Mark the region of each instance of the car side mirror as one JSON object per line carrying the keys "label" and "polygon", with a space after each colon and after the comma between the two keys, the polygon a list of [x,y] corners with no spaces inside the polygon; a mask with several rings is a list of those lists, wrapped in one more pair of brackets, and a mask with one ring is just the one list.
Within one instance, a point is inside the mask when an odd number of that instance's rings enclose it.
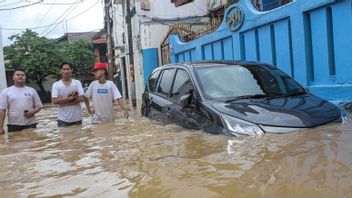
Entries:
{"label": "car side mirror", "polygon": [[190,107],[191,102],[192,94],[184,94],[186,95],[182,95],[179,100],[181,107],[184,108]]}

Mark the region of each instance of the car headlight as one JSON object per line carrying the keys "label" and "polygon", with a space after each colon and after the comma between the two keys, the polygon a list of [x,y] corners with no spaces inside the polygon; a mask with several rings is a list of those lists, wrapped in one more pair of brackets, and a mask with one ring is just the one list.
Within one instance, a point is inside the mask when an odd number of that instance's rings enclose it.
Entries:
{"label": "car headlight", "polygon": [[237,118],[230,116],[222,114],[222,118],[227,128],[231,134],[236,135],[242,134],[251,135],[260,135],[264,134],[264,132],[259,126],[254,124]]}

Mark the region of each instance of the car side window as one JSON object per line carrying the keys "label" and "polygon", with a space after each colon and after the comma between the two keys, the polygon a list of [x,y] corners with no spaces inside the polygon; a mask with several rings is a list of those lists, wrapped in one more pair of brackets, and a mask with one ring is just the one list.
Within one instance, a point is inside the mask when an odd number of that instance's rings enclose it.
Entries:
{"label": "car side window", "polygon": [[160,70],[155,72],[149,77],[148,83],[148,87],[150,92],[154,92],[156,89],[158,79],[160,74]]}
{"label": "car side window", "polygon": [[178,69],[176,74],[174,83],[171,95],[171,99],[177,102],[178,103],[180,97],[186,94],[192,94],[193,88],[192,82],[188,74],[185,70],[181,69]]}
{"label": "car side window", "polygon": [[168,97],[170,92],[171,87],[172,85],[175,72],[175,69],[167,69],[163,71],[159,81],[158,86],[156,92],[164,96]]}

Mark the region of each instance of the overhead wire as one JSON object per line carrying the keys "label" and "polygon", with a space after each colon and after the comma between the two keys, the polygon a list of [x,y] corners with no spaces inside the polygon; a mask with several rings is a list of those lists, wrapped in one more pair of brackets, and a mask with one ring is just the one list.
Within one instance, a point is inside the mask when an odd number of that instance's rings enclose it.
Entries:
{"label": "overhead wire", "polygon": [[[41,34],[45,36],[54,30],[60,23],[56,23],[63,18],[63,22],[67,16],[77,7],[77,4],[72,4],[69,8],[64,11],[53,23],[53,25],[51,26],[50,26],[43,31],[42,32]],[[51,29],[51,28],[53,26],[55,27]]]}
{"label": "overhead wire", "polygon": [[[75,8],[72,9],[64,18],[61,23],[59,23],[51,30],[44,35],[45,36],[52,32],[55,28],[56,29],[57,26],[63,22],[68,20],[70,20],[65,18],[68,17],[71,13],[73,10],[77,8],[78,4],[74,4],[76,5]],[[74,17],[69,18],[71,19],[80,15],[80,14],[85,12],[89,10],[95,6],[99,1],[100,0],[97,0],[93,5],[89,7],[85,10],[79,14],[74,16]]]}
{"label": "overhead wire", "polygon": [[50,3],[52,2],[44,2],[41,4],[46,5],[67,5],[78,4],[83,2],[86,0],[78,0],[74,2],[55,2],[57,1]]}
{"label": "overhead wire", "polygon": [[7,4],[3,5],[0,5],[0,7],[4,7],[12,5],[17,5],[15,4],[23,3],[23,1],[21,0]]}
{"label": "overhead wire", "polygon": [[99,0],[96,1],[96,2],[86,9],[76,15],[73,16],[67,19],[62,20],[56,23],[52,23],[47,25],[35,27],[19,28],[1,28],[0,26],[0,29],[5,30],[10,30],[10,31],[14,30],[18,30],[35,29],[39,29],[44,28],[58,24],[60,24],[64,22],[64,21],[68,21],[80,16],[91,9],[98,3],[99,3]]}
{"label": "overhead wire", "polygon": [[0,11],[6,11],[18,9],[31,6],[36,5],[42,3],[43,0],[40,0],[40,1],[33,3],[20,6],[9,8],[4,8],[0,9]]}
{"label": "overhead wire", "polygon": [[[39,21],[37,25],[38,27],[44,19],[48,14],[54,6],[55,5],[51,5],[50,7]],[[53,1],[56,2],[56,0]]]}

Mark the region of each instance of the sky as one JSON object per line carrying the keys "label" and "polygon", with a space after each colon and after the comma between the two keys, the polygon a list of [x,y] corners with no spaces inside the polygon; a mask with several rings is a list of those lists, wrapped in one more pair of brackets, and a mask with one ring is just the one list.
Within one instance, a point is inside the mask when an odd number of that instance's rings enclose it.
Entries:
{"label": "sky", "polygon": [[11,41],[7,38],[12,35],[21,33],[24,30],[16,30],[21,29],[39,27],[40,28],[31,29],[41,35],[50,38],[57,38],[61,36],[66,32],[78,32],[95,31],[104,28],[103,19],[103,9],[102,0],[0,0],[0,25],[2,28],[2,36],[3,46],[11,45]]}

